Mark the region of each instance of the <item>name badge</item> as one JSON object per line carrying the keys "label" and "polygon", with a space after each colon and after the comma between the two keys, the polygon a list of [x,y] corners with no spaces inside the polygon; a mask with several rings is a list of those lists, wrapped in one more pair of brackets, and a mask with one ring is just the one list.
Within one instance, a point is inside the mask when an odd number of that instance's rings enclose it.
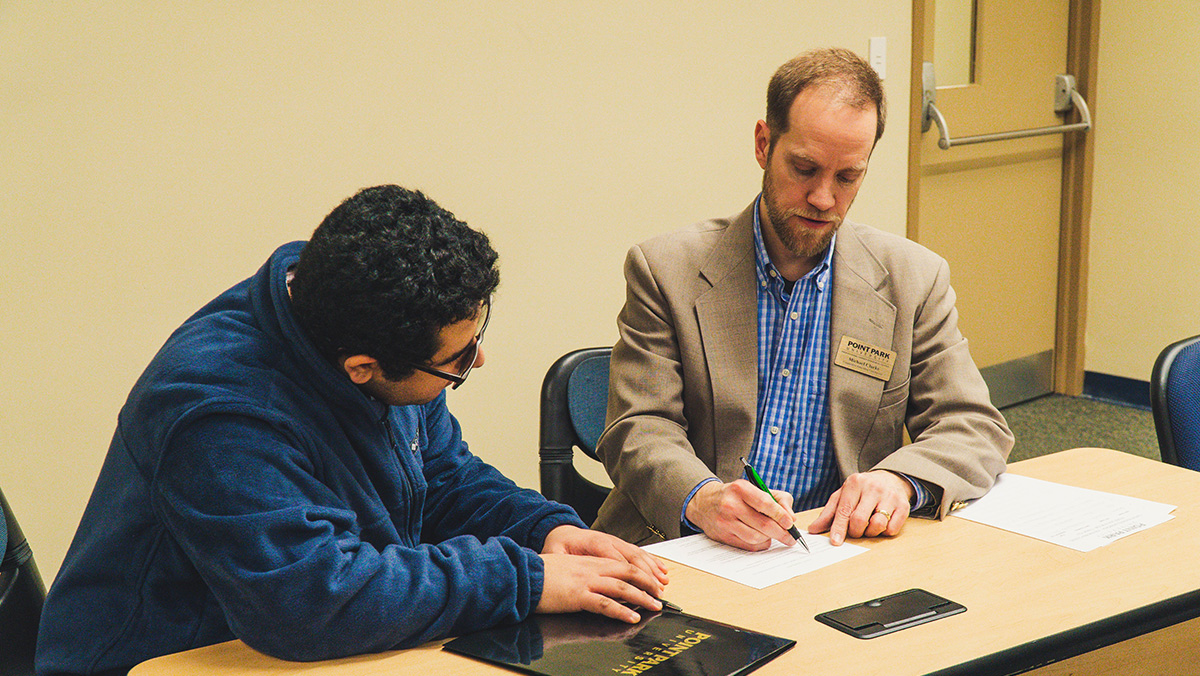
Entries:
{"label": "name badge", "polygon": [[835,364],[886,382],[890,377],[895,363],[896,353],[891,351],[869,345],[857,340],[852,339],[847,336],[843,336],[834,361]]}

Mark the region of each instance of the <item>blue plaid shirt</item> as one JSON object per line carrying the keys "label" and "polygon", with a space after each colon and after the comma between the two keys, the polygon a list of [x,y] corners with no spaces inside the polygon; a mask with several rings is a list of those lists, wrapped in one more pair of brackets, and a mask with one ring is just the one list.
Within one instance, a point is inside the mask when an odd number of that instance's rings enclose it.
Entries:
{"label": "blue plaid shirt", "polygon": [[795,511],[822,506],[841,483],[840,474],[829,446],[828,374],[829,370],[829,333],[832,291],[832,257],[836,242],[836,235],[823,260],[790,287],[769,258],[762,238],[759,211],[756,207],[754,234],[757,282],[758,340],[758,400],[756,433],[751,450],[751,461],[769,487],[788,491],[795,497]]}

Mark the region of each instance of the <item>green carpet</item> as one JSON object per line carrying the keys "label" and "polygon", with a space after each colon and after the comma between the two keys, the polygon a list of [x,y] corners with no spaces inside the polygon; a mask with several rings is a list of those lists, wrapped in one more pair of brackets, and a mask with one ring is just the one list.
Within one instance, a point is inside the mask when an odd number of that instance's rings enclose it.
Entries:
{"label": "green carpet", "polygon": [[1160,461],[1160,454],[1151,411],[1083,397],[1072,397],[1060,395],[1050,395],[1001,410],[1015,436],[1015,446],[1008,461],[1013,462],[1077,447],[1100,447],[1119,450]]}

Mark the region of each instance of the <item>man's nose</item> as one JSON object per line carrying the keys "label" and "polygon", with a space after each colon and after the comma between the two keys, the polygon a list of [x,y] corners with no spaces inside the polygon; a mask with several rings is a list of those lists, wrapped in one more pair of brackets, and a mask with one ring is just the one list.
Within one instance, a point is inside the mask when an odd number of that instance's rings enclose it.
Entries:
{"label": "man's nose", "polygon": [[835,206],[836,202],[832,189],[828,184],[822,183],[809,193],[808,198],[809,204],[815,209],[823,212],[831,209]]}
{"label": "man's nose", "polygon": [[836,203],[833,186],[831,180],[823,180],[818,182],[808,194],[808,202],[814,208],[820,211],[827,211],[833,208]]}

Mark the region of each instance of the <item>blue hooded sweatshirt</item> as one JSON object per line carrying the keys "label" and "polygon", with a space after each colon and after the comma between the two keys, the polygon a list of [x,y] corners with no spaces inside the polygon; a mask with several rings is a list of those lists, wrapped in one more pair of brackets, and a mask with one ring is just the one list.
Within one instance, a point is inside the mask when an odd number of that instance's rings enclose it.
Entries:
{"label": "blue hooded sweatshirt", "polygon": [[290,660],[319,660],[407,646],[526,618],[540,601],[544,568],[537,554],[548,531],[562,524],[584,526],[572,510],[519,487],[470,453],[442,395],[424,406],[388,407],[366,395],[316,350],[292,315],[285,277],[305,243],[281,246],[253,277],[228,290],[187,320],[167,341],[135,385],[119,415],[114,438],[78,530],[44,607],[37,648],[38,674],[119,673],[148,658],[238,638],[264,653]]}

